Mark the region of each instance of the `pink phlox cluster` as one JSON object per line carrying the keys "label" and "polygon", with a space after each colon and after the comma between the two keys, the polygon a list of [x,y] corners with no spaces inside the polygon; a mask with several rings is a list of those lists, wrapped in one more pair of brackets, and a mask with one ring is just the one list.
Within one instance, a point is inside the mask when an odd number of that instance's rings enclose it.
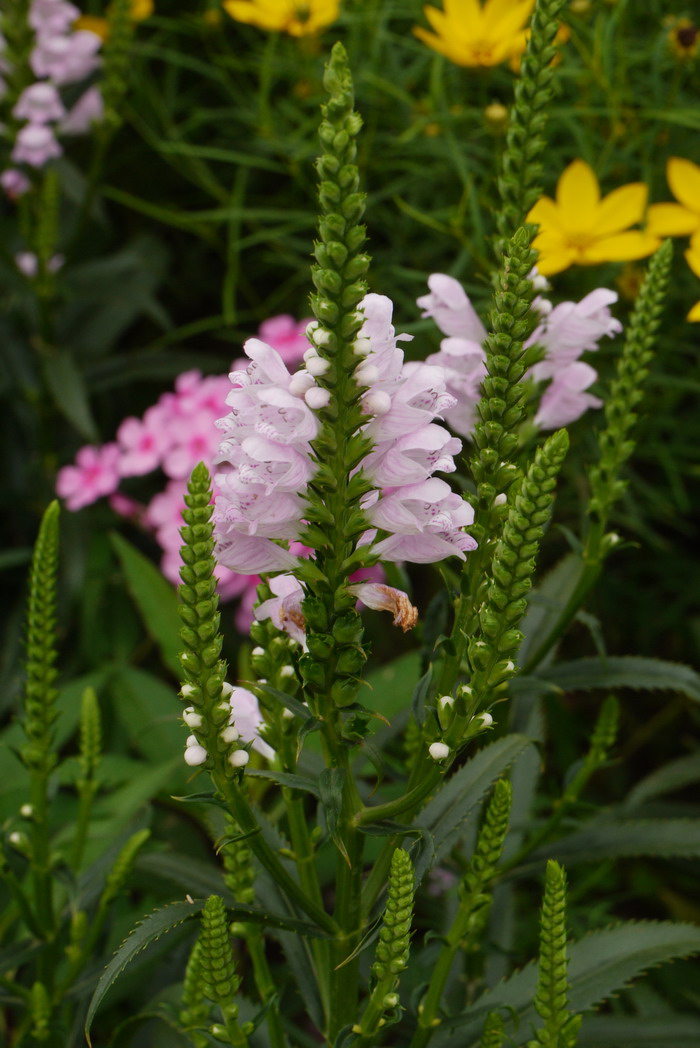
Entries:
{"label": "pink phlox cluster", "polygon": [[[540,322],[525,345],[540,344],[544,349],[544,358],[530,369],[526,377],[538,383],[551,380],[542,393],[535,419],[536,426],[547,430],[570,424],[590,408],[601,407],[600,399],[585,391],[597,380],[597,371],[579,359],[584,352],[596,351],[602,337],[613,337],[622,330],[621,323],[610,313],[610,306],[617,301],[616,293],[600,287],[578,302],[564,302],[555,306],[539,294],[532,305],[540,315]],[[452,429],[464,436],[472,436],[482,381],[486,374],[485,355],[483,348],[486,331],[463,288],[454,278],[444,274],[434,274],[427,280],[431,293],[416,300],[424,315],[433,317],[446,338],[441,341],[440,351],[428,357],[427,362],[444,366],[448,387],[458,403],[444,414]],[[539,291],[546,285],[534,270],[533,281]]]}
{"label": "pink phlox cluster", "polygon": [[[77,510],[104,496],[109,496],[112,510],[153,532],[163,551],[161,566],[164,575],[175,585],[179,580],[182,514],[189,473],[198,462],[204,461],[212,471],[226,466],[213,466],[221,435],[216,423],[223,413],[231,384],[227,375],[202,376],[198,370],[192,370],[179,375],[172,390],[163,394],[141,417],[128,417],[119,426],[116,442],[99,447],[82,448],[78,453],[74,464],[59,470],[56,489],[70,510]],[[240,598],[236,621],[242,632],[250,625],[259,577],[256,569],[245,559],[237,572],[219,563],[216,570],[222,600]],[[161,469],[167,479],[164,487],[144,506],[118,490],[125,479],[150,473]],[[279,325],[272,324],[272,331],[281,334],[283,351],[299,360],[309,341],[298,338],[298,324],[294,322],[294,340],[290,334],[289,317],[283,317]],[[260,463],[256,456],[269,454],[269,441],[262,437],[247,444],[250,462],[246,461],[249,477],[260,473]],[[266,488],[271,481],[266,475]],[[272,468],[280,468],[277,460]]]}
{"label": "pink phlox cluster", "polygon": [[[96,34],[85,30],[74,30],[73,25],[82,12],[66,0],[31,0],[27,18],[35,37],[29,56],[29,68],[37,80],[24,88],[13,106],[12,117],[24,123],[16,132],[11,153],[12,163],[38,169],[64,152],[56,134],[84,134],[103,117],[102,93],[96,85],[89,86],[68,112],[58,89],[83,81],[99,67],[101,60],[98,54],[102,41]],[[20,196],[31,186],[25,172],[9,167],[0,177],[1,186],[12,200]],[[5,41],[0,38],[0,73],[11,73],[11,67],[2,54],[6,49]],[[4,93],[0,80],[0,96]]]}
{"label": "pink phlox cluster", "polygon": [[392,321],[393,305],[385,296],[370,294],[361,303],[364,320],[357,347],[364,358],[355,372],[358,381],[369,388],[362,398],[363,409],[370,418],[364,430],[375,445],[360,466],[377,488],[365,501],[365,511],[372,528],[389,534],[373,544],[373,551],[381,560],[421,563],[433,562],[455,554],[464,560],[465,552],[475,548],[476,542],[462,530],[473,522],[473,510],[469,504],[433,473],[455,471],[454,455],[461,450],[461,442],[434,420],[443,417],[455,404],[455,397],[448,391],[444,368],[427,363],[406,362],[398,343],[407,336],[396,336]]}

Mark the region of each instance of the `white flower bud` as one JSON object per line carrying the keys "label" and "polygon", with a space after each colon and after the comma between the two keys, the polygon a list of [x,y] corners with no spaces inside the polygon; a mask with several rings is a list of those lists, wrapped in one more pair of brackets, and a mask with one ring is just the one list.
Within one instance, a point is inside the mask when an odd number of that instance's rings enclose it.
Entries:
{"label": "white flower bud", "polygon": [[188,727],[195,728],[199,728],[202,724],[202,716],[196,712],[192,706],[185,709],[183,716],[183,720]]}
{"label": "white flower bud", "polygon": [[248,752],[245,750],[235,750],[229,757],[230,764],[235,768],[244,767],[248,763],[250,758]]}
{"label": "white flower bud", "polygon": [[180,694],[184,699],[189,698],[193,696],[196,692],[196,688],[189,684],[183,684],[180,690]]}
{"label": "white flower bud", "polygon": [[365,386],[370,386],[377,382],[379,378],[379,372],[376,366],[364,362],[354,370],[354,378],[358,385]]}
{"label": "white flower bud", "polygon": [[311,337],[316,346],[324,346],[328,344],[330,340],[330,333],[317,324],[316,328],[312,333]]}
{"label": "white flower bud", "polygon": [[304,399],[308,407],[314,410],[319,410],[327,406],[330,401],[330,391],[318,387],[314,387],[305,392]]}
{"label": "white flower bud", "polygon": [[467,698],[472,695],[472,689],[468,684],[464,684],[459,687],[459,692],[460,696]]}
{"label": "white flower bud", "polygon": [[389,394],[384,391],[378,390],[371,391],[362,398],[362,404],[364,412],[369,415],[376,416],[381,416],[387,413],[391,407],[391,398]]}
{"label": "white flower bud", "polygon": [[494,505],[497,506],[503,505],[507,503],[507,496],[504,492],[499,494],[494,497]]}
{"label": "white flower bud", "polygon": [[33,818],[34,812],[34,807],[30,804],[26,803],[21,806],[19,810],[20,815],[22,818],[29,819]]}
{"label": "white flower bud", "polygon": [[260,656],[265,654],[265,649],[260,646],[257,646],[252,649],[251,656]]}
{"label": "white flower bud", "polygon": [[186,742],[186,746],[199,745],[198,740],[194,734],[187,736]]}
{"label": "white flower bud", "polygon": [[222,685],[221,692],[222,698],[228,699],[233,692],[234,688],[230,683],[224,682]]}
{"label": "white flower bud", "polygon": [[230,744],[237,741],[240,737],[238,730],[237,730],[233,724],[224,728],[221,732],[221,737],[225,743]]}
{"label": "white flower bud", "polygon": [[365,357],[371,352],[371,339],[361,336],[356,339],[353,344],[353,353],[358,356]]}
{"label": "white flower bud", "polygon": [[429,753],[433,760],[438,761],[443,760],[449,756],[450,749],[445,743],[435,742],[429,748]]}
{"label": "white flower bud", "polygon": [[193,745],[188,745],[184,753],[184,761],[190,766],[198,766],[206,762],[207,758],[207,752],[201,745],[197,744]]}
{"label": "white flower bud", "polygon": [[307,370],[301,369],[293,375],[290,381],[288,389],[291,395],[298,397],[304,397],[305,393],[311,388],[316,385],[312,375]]}
{"label": "white flower bud", "polygon": [[440,709],[444,709],[449,706],[451,708],[454,704],[454,698],[450,695],[444,695],[438,699],[438,704]]}
{"label": "white flower bud", "polygon": [[305,333],[308,338],[312,338],[315,333],[320,327],[319,323],[315,320],[311,320],[307,325],[305,329]]}
{"label": "white flower bud", "polygon": [[10,844],[17,847],[22,846],[25,842],[25,835],[18,831],[14,831],[8,835],[8,840]]}
{"label": "white flower bud", "polygon": [[316,356],[307,360],[307,370],[310,375],[317,377],[323,375],[328,371],[330,366],[329,362],[320,356]]}
{"label": "white flower bud", "polygon": [[312,345],[305,350],[302,359],[307,362],[318,357],[318,353],[316,347]]}
{"label": "white flower bud", "polygon": [[285,678],[289,678],[294,677],[295,673],[294,667],[288,664],[280,667],[279,673],[280,677]]}
{"label": "white flower bud", "polygon": [[282,719],[293,719],[294,715],[291,710],[285,707],[282,711]]}
{"label": "white flower bud", "polygon": [[481,728],[485,729],[490,728],[493,724],[493,719],[492,715],[488,712],[484,712],[475,717],[475,722],[480,722]]}

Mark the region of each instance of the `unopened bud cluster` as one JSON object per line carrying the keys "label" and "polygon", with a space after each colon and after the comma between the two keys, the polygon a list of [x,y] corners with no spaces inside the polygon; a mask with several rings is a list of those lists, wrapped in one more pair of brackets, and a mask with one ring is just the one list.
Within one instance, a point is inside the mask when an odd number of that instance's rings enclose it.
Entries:
{"label": "unopened bud cluster", "polygon": [[410,933],[415,885],[412,865],[408,852],[397,848],[392,857],[388,886],[388,894],[383,923],[378,942],[372,971],[379,983],[396,976],[406,967],[409,955]]}

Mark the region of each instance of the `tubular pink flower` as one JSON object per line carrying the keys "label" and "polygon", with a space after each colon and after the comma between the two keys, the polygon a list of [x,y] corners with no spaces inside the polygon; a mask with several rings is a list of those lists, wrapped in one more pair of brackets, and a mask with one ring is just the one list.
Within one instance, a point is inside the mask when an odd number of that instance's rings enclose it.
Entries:
{"label": "tubular pink flower", "polygon": [[87,89],[60,122],[58,129],[61,134],[68,135],[81,135],[89,132],[93,125],[101,123],[104,117],[104,102],[101,90],[98,86],[94,85]]}
{"label": "tubular pink flower", "polygon": [[17,200],[29,190],[31,184],[28,178],[21,171],[14,169],[8,169],[0,175],[0,184],[10,200]]}
{"label": "tubular pink flower", "polygon": [[458,337],[447,337],[441,341],[441,349],[439,353],[430,355],[425,362],[441,366],[445,372],[447,390],[455,398],[456,404],[445,411],[445,418],[453,430],[464,436],[471,436],[475,422],[476,406],[480,398],[481,383],[486,375],[486,356],[482,347],[476,342]]}
{"label": "tubular pink flower", "polygon": [[30,65],[36,76],[50,78],[56,85],[61,86],[81,81],[96,69],[101,61],[97,54],[102,42],[99,37],[90,31],[79,30],[67,35],[57,35],[51,30],[44,32],[39,28],[37,35],[37,43],[30,57]]}
{"label": "tubular pink flower", "polygon": [[602,407],[603,401],[591,394],[584,392],[597,378],[597,372],[587,364],[581,361],[575,361],[558,370],[553,380],[543,394],[534,423],[545,430],[555,430],[567,425],[579,418],[589,408]]}
{"label": "tubular pink flower", "polygon": [[256,696],[246,688],[235,686],[230,691],[229,700],[231,707],[231,714],[229,723],[235,727],[242,741],[246,743],[252,743],[252,747],[262,756],[269,760],[274,759],[274,750],[261,738],[260,731],[264,724]]}
{"label": "tubular pink flower", "polygon": [[283,574],[270,579],[269,584],[274,596],[258,605],[254,610],[254,616],[259,621],[270,619],[277,629],[286,633],[301,645],[305,646],[305,622],[302,609],[302,602],[304,598],[304,590],[300,582],[293,575]]}
{"label": "tubular pink flower", "polygon": [[28,17],[29,24],[37,33],[56,34],[66,33],[81,13],[79,9],[65,0],[32,0]]}
{"label": "tubular pink flower", "polygon": [[481,344],[485,340],[487,332],[464,289],[456,279],[448,275],[437,273],[431,275],[428,279],[429,294],[419,298],[416,303],[423,311],[421,315],[425,317],[432,317],[441,331],[445,334]]}
{"label": "tubular pink flower", "polygon": [[545,347],[545,359],[532,368],[530,376],[538,380],[554,377],[560,369],[576,361],[584,352],[597,350],[601,337],[613,337],[622,331],[622,325],[610,312],[609,306],[617,301],[617,293],[604,288],[595,290],[578,302],[563,302],[552,308],[527,341],[527,345],[538,343]]}
{"label": "tubular pink flower", "polygon": [[65,115],[66,111],[56,88],[53,84],[45,82],[37,82],[24,89],[12,111],[14,117],[19,120],[25,120],[36,125],[42,125],[52,121],[61,120]]}
{"label": "tubular pink flower", "polygon": [[448,484],[437,478],[433,477],[418,484],[403,486],[381,497],[366,513],[372,526],[391,534],[372,547],[381,559],[390,561],[407,560],[416,563],[428,563],[454,555],[464,560],[466,551],[476,548],[476,541],[461,529],[474,522],[473,508],[459,495],[452,492]]}
{"label": "tubular pink flower", "polygon": [[367,476],[379,487],[388,488],[418,483],[429,478],[435,471],[452,472],[456,469],[453,456],[459,453],[462,446],[461,441],[453,437],[440,425],[430,423],[391,442],[387,441],[374,450],[363,460],[362,467]]}
{"label": "tubular pink flower", "polygon": [[18,131],[14,147],[11,156],[14,163],[24,163],[36,168],[44,166],[48,160],[60,156],[63,151],[50,128],[44,125],[28,124]]}

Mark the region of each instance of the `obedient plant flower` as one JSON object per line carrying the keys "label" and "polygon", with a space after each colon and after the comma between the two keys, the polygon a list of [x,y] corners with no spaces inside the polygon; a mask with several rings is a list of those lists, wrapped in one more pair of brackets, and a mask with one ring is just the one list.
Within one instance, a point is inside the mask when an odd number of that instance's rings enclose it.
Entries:
{"label": "obedient plant flower", "polygon": [[542,197],[529,212],[527,220],[540,226],[532,245],[539,253],[537,268],[542,275],[547,276],[563,271],[573,264],[588,265],[642,258],[652,253],[659,245],[658,237],[629,227],[643,220],[648,191],[644,183],[632,183],[617,189],[601,199],[599,184],[595,174],[588,164],[579,159],[572,162],[558,180],[555,201],[546,196]]}
{"label": "obedient plant flower", "polygon": [[340,5],[338,0],[223,0],[223,9],[235,20],[269,31],[280,31],[296,37],[314,34],[326,28],[338,18]]}
{"label": "obedient plant flower", "polygon": [[[593,368],[579,361],[582,353],[595,351],[601,338],[613,337],[622,330],[620,322],[611,315],[610,306],[617,301],[617,293],[600,287],[578,302],[563,302],[555,306],[540,295],[533,304],[540,314],[540,322],[526,342],[526,346],[538,344],[544,348],[544,358],[530,369],[528,377],[537,382],[553,380],[542,396],[534,421],[541,429],[554,429],[573,422],[589,408],[601,406],[599,399],[585,392],[598,377]],[[431,293],[417,300],[424,316],[432,316],[440,329],[449,336],[441,341],[440,352],[427,358],[428,362],[441,365],[445,371],[448,390],[458,403],[445,412],[446,419],[455,432],[471,437],[482,381],[486,374],[485,353],[479,339],[485,337],[484,328],[467,295],[455,279],[443,274],[433,274],[428,281]],[[535,280],[541,287],[543,278],[535,273]]]}
{"label": "obedient plant flower", "polygon": [[667,163],[667,177],[668,183],[678,203],[664,203],[654,204],[649,207],[647,215],[647,232],[658,237],[677,236],[691,236],[700,248],[700,166],[685,158],[671,157]]}
{"label": "obedient plant flower", "polygon": [[526,44],[525,27],[534,7],[534,0],[488,0],[482,5],[480,0],[443,0],[444,11],[428,5],[423,10],[434,32],[416,26],[413,31],[415,35],[430,47],[457,65],[471,67],[483,67],[494,66],[521,54]]}
{"label": "obedient plant flower", "polygon": [[[685,252],[685,257],[691,269],[696,276],[700,279],[700,243]],[[691,309],[688,314],[687,319],[692,322],[700,322],[700,299]]]}

